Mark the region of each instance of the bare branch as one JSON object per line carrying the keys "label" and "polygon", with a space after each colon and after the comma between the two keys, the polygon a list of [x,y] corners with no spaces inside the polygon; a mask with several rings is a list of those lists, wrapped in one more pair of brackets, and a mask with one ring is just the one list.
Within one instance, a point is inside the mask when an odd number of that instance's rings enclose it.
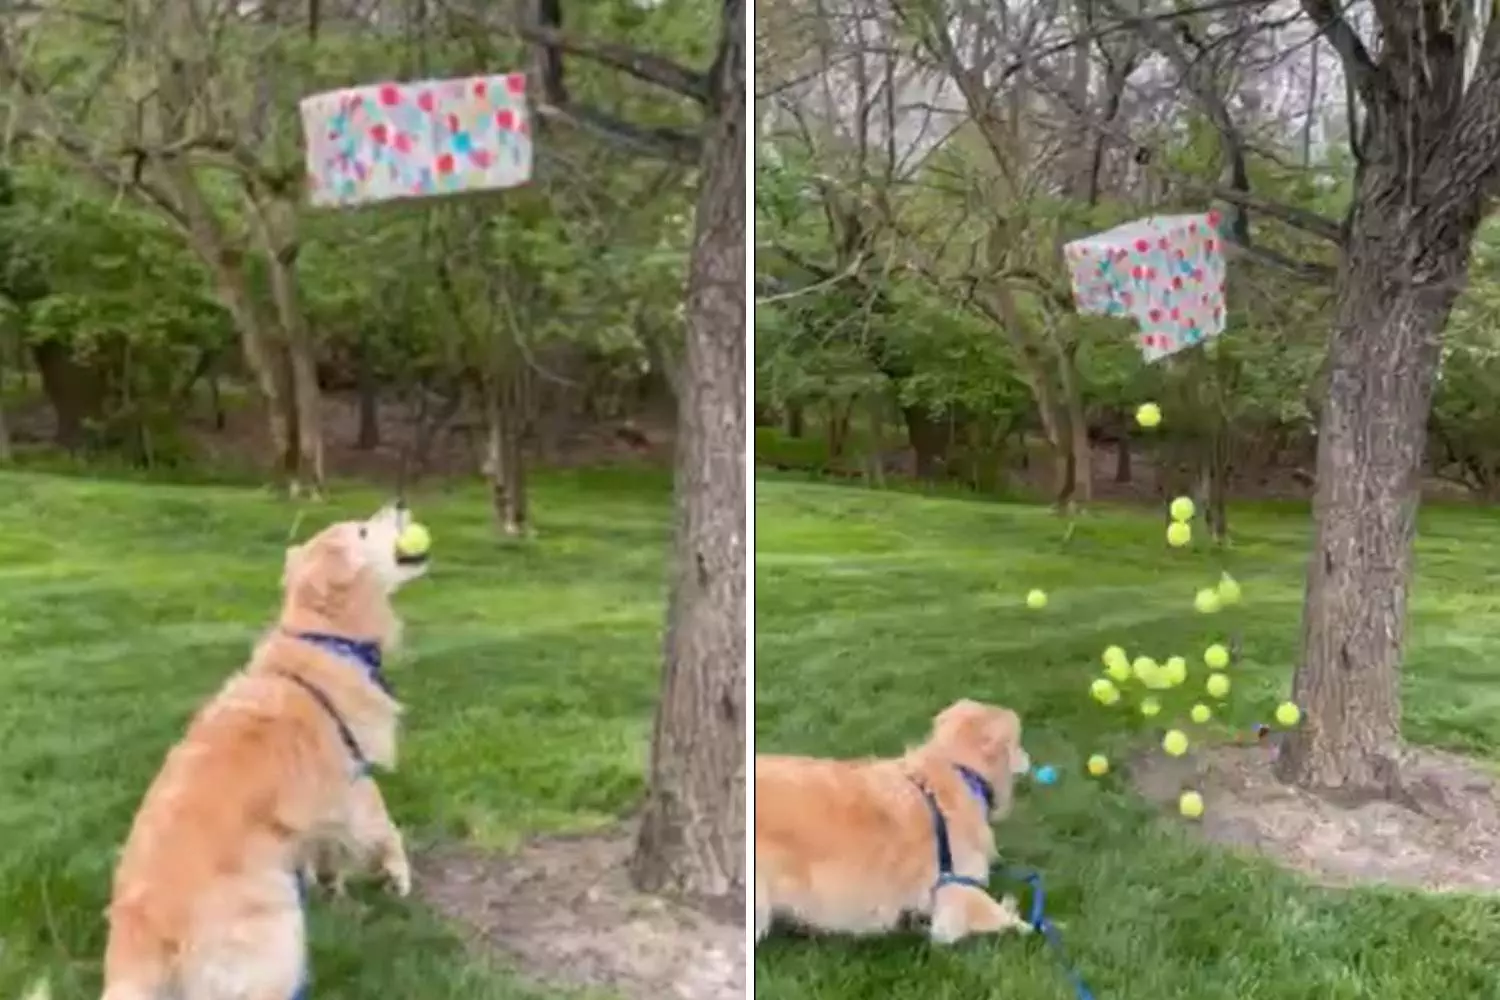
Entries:
{"label": "bare branch", "polygon": [[1389,82],[1381,68],[1377,66],[1354,30],[1331,0],[1301,0],[1302,7],[1341,58],[1346,78],[1369,106],[1378,100],[1377,92],[1389,88]]}
{"label": "bare branch", "polygon": [[574,55],[580,56],[621,71],[640,80],[671,91],[706,106],[710,99],[708,75],[683,66],[669,59],[619,44],[589,41],[571,36],[557,28],[538,24],[521,24],[515,30],[524,40]]}

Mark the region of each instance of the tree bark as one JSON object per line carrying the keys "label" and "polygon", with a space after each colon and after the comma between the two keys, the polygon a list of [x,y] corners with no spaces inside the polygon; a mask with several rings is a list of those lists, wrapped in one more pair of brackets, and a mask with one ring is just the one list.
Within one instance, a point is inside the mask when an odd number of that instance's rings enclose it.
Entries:
{"label": "tree bark", "polygon": [[79,361],[67,343],[50,338],[34,342],[32,351],[41,379],[44,392],[53,409],[56,420],[54,439],[58,446],[70,450],[82,447],[88,422],[101,416],[105,390],[105,379],[100,371]]}
{"label": "tree bark", "polygon": [[484,396],[487,434],[485,473],[490,483],[492,506],[498,530],[507,537],[521,537],[530,527],[525,463],[521,443],[524,414],[519,383],[521,374],[513,369],[512,360],[484,379]]}
{"label": "tree bark", "polygon": [[675,470],[676,518],[672,582],[667,615],[662,689],[653,738],[649,788],[631,872],[642,890],[723,901],[736,912],[742,911],[745,881],[745,417],[746,330],[744,0],[725,0],[719,52],[712,71],[714,104],[704,143],[694,249],[689,274],[686,345]]}
{"label": "tree bark", "polygon": [[[1462,74],[1462,61],[1437,41],[1433,51],[1388,50],[1378,72],[1396,74],[1412,92],[1371,87],[1373,106],[1363,138],[1364,154],[1339,273],[1336,317],[1329,350],[1329,381],[1319,427],[1314,505],[1316,536],[1308,568],[1301,661],[1294,680],[1294,697],[1304,710],[1304,723],[1290,735],[1276,767],[1281,780],[1354,799],[1400,796],[1400,669],[1427,424],[1446,321],[1467,280],[1471,245],[1500,166],[1500,28],[1492,24],[1478,79],[1466,95],[1450,74]],[[1440,81],[1422,82],[1428,60],[1440,60]]]}

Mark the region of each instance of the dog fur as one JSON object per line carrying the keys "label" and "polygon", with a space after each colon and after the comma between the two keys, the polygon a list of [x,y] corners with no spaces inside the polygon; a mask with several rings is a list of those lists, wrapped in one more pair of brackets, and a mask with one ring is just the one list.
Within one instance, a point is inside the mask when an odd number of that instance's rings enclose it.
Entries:
{"label": "dog fur", "polygon": [[[933,819],[922,788],[934,794],[948,828],[955,873],[985,880],[996,851],[990,822],[1009,813],[1015,776],[1028,772],[1031,763],[1021,744],[1021,723],[1014,711],[963,699],[936,716],[929,741],[896,759],[837,760],[757,755],[755,770],[755,880],[757,942],[764,936],[774,918],[784,916],[815,929],[860,934],[893,930],[906,913],[927,916],[931,940],[947,944],[974,933],[1030,930],[1011,896],[998,902],[979,888],[949,884],[937,889],[938,863]],[[995,811],[989,816],[954,766],[967,766],[992,783]]]}
{"label": "dog fur", "polygon": [[306,972],[304,915],[296,874],[309,859],[310,846],[332,840],[355,840],[374,855],[401,895],[410,889],[410,869],[401,840],[371,779],[357,777],[355,762],[329,712],[293,676],[325,693],[370,764],[391,769],[395,763],[400,706],[355,663],[295,636],[300,632],[322,632],[394,648],[401,631],[389,598],[397,588],[425,572],[425,566],[396,559],[396,540],[408,520],[405,508],[391,505],[368,520],[336,523],[286,554],[280,620],[259,642],[249,661],[193,719],[184,738],[169,753],[136,814],[115,873],[104,967],[104,1000],[290,1000]]}

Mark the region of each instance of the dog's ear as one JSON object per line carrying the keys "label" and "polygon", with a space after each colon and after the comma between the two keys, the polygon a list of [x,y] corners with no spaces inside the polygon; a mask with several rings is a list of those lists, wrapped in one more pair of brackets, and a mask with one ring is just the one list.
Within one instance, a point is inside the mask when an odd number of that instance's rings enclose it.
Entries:
{"label": "dog's ear", "polygon": [[1019,765],[1019,719],[1013,711],[965,699],[952,704],[934,719],[934,737],[961,748],[993,766],[998,773],[1005,773]]}

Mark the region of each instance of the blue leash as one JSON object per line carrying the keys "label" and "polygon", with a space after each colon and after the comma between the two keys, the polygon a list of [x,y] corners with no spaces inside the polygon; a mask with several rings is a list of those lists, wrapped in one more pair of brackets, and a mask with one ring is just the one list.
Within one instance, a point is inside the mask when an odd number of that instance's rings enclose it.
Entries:
{"label": "blue leash", "polygon": [[1058,929],[1045,914],[1045,896],[1041,873],[1033,870],[1007,869],[1004,873],[1013,880],[1026,883],[1033,889],[1028,921],[1032,928],[1043,936],[1054,952],[1059,962],[1074,988],[1077,1000],[1095,1000],[1095,996],[1088,988],[1074,964],[1068,961]]}

